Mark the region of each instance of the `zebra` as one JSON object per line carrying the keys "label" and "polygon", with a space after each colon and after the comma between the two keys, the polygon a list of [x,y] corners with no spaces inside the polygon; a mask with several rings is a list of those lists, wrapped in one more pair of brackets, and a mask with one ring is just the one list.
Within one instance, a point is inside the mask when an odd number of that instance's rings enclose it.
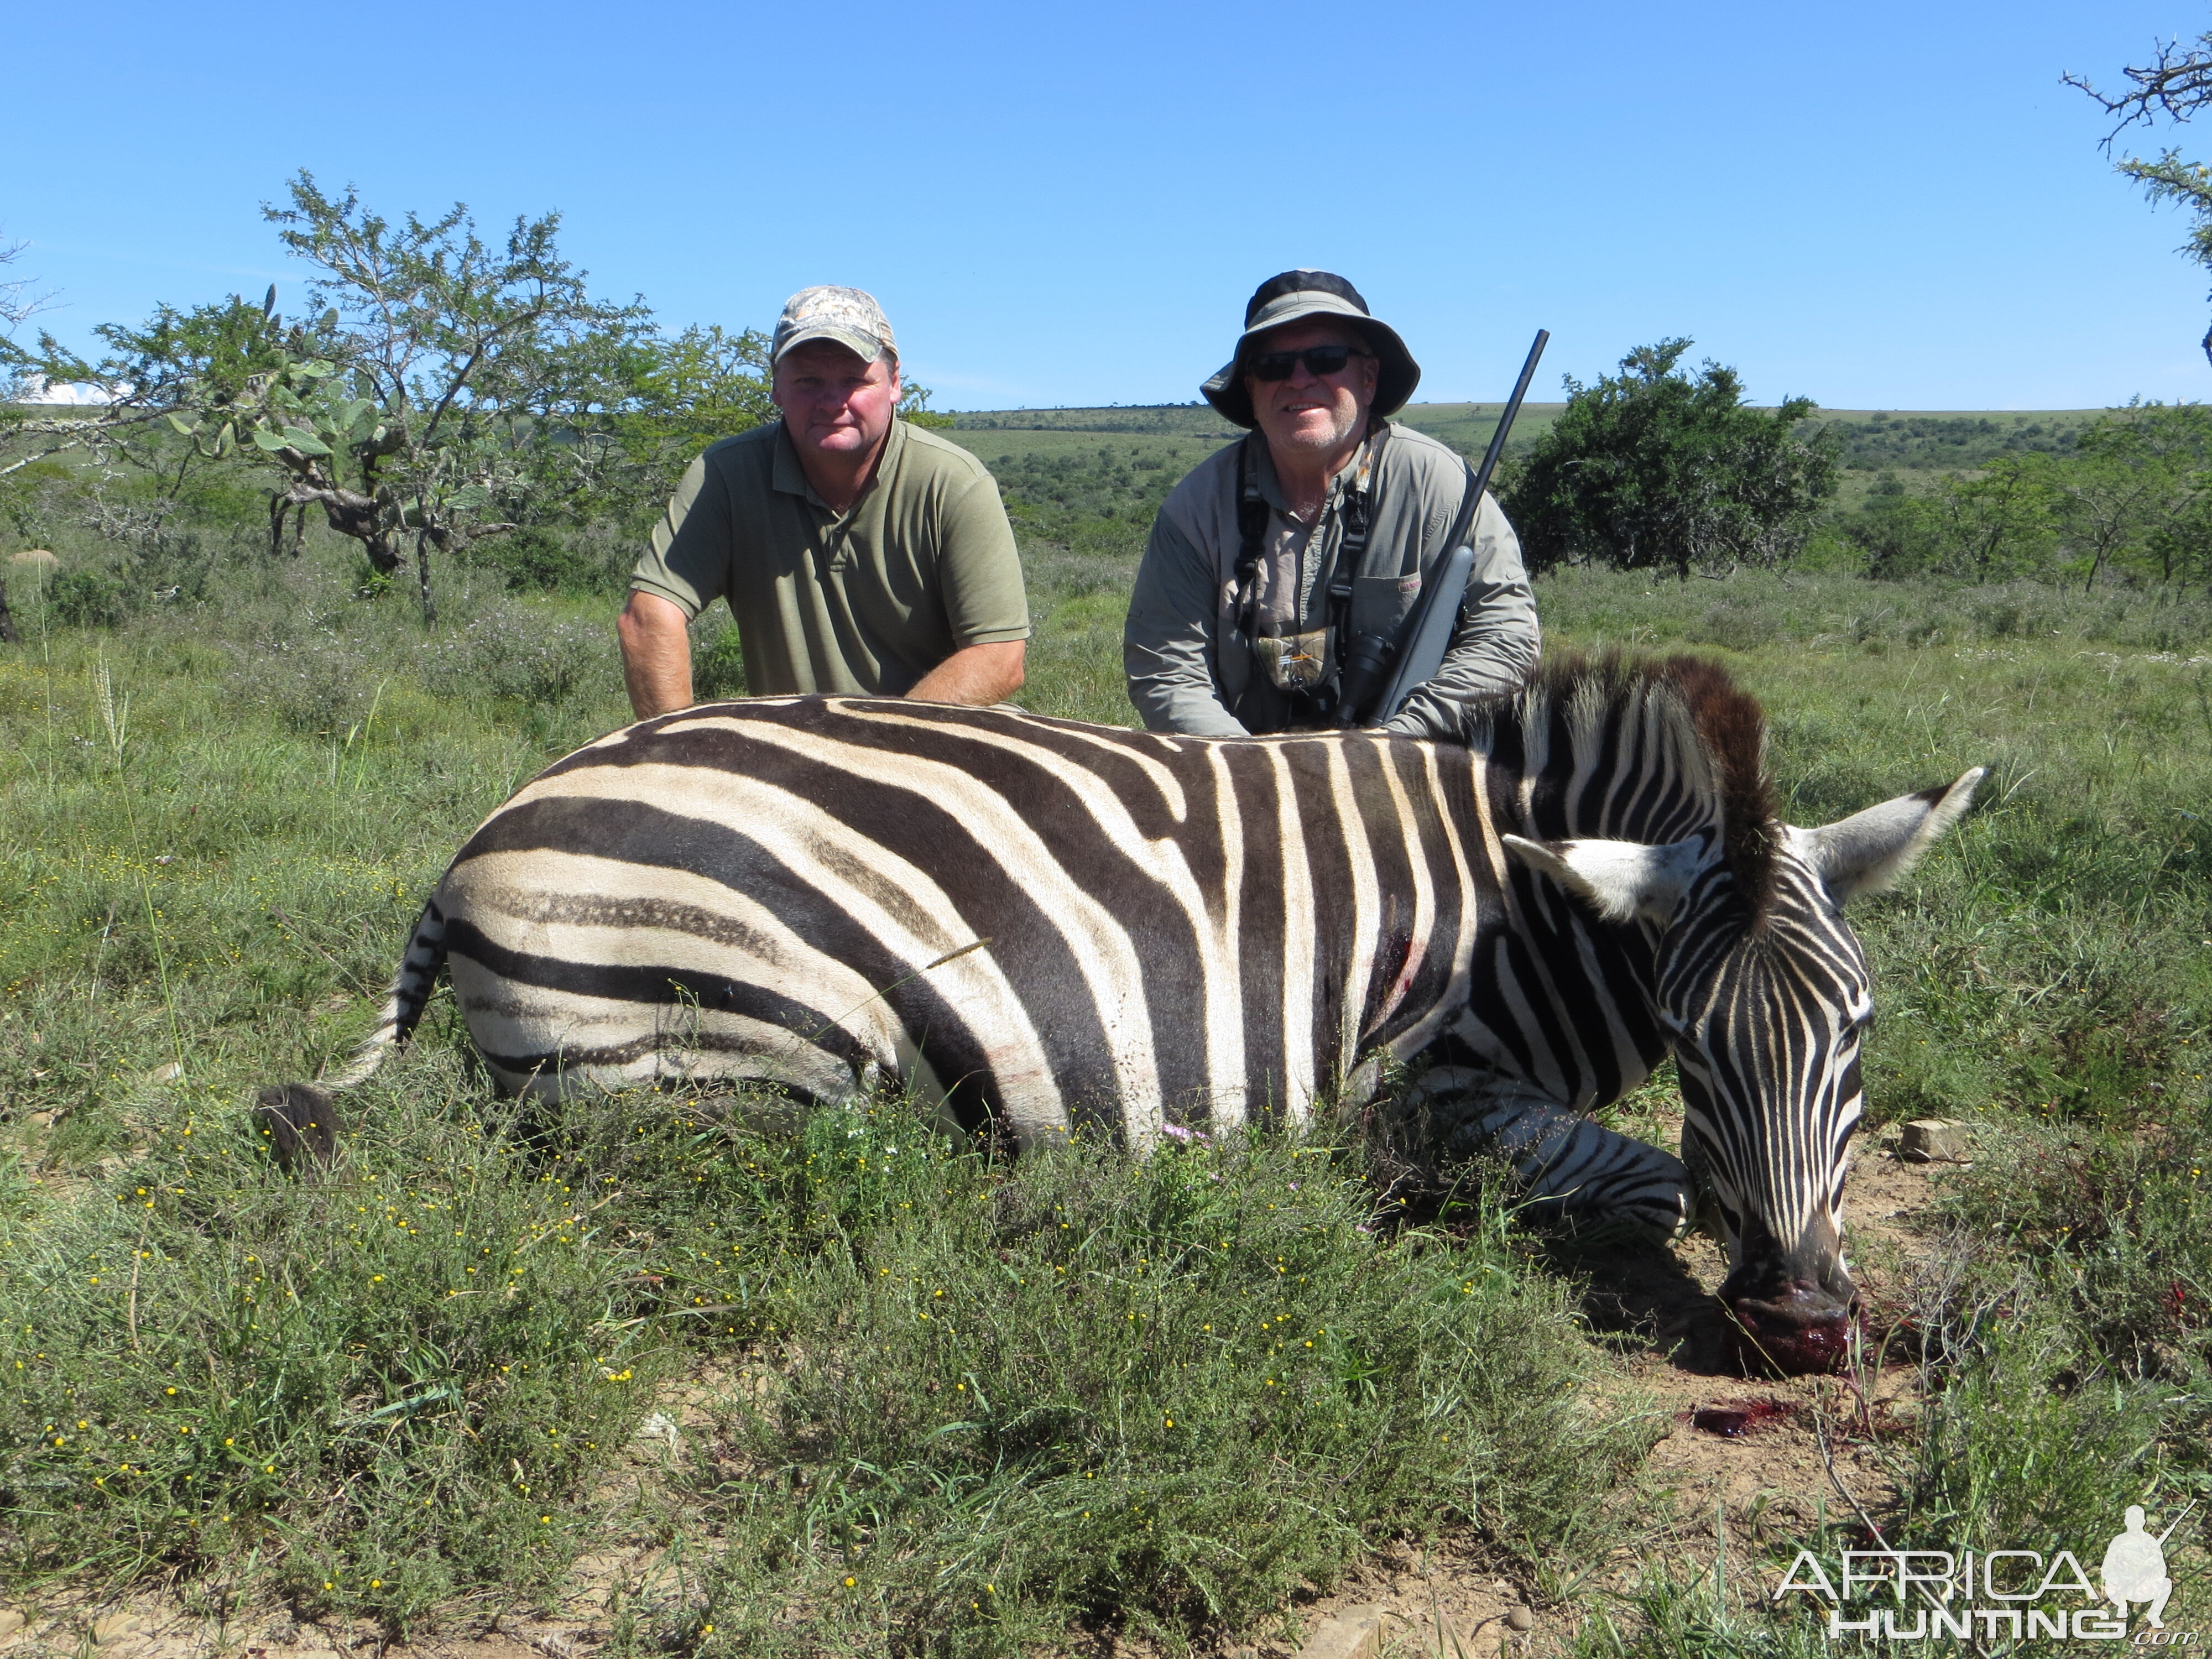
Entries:
{"label": "zebra", "polygon": [[[424,906],[378,1025],[337,1076],[262,1091],[264,1120],[283,1146],[336,1123],[331,1092],[362,1083],[411,1032],[443,968],[483,1062],[501,1090],[557,1098],[579,1090],[743,1078],[830,1103],[897,1079],[964,1134],[999,1134],[1023,1152],[1089,1131],[1141,1153],[1170,1133],[1306,1125],[1322,1105],[1372,1100],[1389,1066],[1439,1158],[1503,1150],[1538,1206],[1671,1237],[1706,1196],[1731,1262],[1719,1296],[1747,1336],[1782,1370],[1824,1369],[1842,1352],[1856,1293],[1841,1248],[1846,1148],[1863,1109],[1859,1048],[1872,1006],[1867,962],[1840,905],[1902,873],[1967,808],[1982,770],[1814,830],[1779,820],[1758,704],[1707,660],[1557,659],[1482,712],[1465,744],[1341,730],[1224,740],[1145,733],[1022,713],[850,696],[775,697],[696,705],[619,730],[558,762],[493,813],[463,847]],[[1604,1127],[1588,1116],[1644,1082],[1671,1052],[1685,1097],[1684,1160]]]}

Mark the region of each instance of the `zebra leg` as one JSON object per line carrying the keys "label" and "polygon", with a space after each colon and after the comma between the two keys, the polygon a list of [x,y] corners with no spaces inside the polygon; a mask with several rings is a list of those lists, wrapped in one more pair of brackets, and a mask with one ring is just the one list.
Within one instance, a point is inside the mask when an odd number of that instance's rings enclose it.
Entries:
{"label": "zebra leg", "polygon": [[1503,1155],[1511,1163],[1534,1212],[1586,1227],[1619,1226],[1660,1243],[1669,1241],[1684,1231],[1692,1212],[1690,1172],[1680,1159],[1662,1150],[1620,1133],[1534,1092],[1499,1088],[1496,1079],[1461,1067],[1435,1067],[1420,1078],[1414,1089],[1441,1131],[1434,1143],[1448,1155],[1464,1157],[1486,1149]]}

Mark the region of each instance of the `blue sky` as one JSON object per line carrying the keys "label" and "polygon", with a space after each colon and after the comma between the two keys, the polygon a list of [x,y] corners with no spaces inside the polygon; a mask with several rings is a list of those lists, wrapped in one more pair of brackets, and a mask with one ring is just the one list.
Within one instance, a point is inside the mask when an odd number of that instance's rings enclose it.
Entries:
{"label": "blue sky", "polygon": [[[1607,371],[1627,349],[1671,334],[1741,369],[1755,398],[1807,394],[1832,407],[2037,408],[2208,397],[2206,276],[2176,255],[2183,218],[2146,204],[2097,149],[2102,119],[2060,72],[2112,79],[2159,37],[2203,26],[2187,6],[1961,0],[1844,6],[1436,3],[777,5],[392,4],[362,9],[17,3],[5,13],[15,162],[0,189],[0,230],[32,246],[19,268],[60,293],[46,325],[79,343],[94,323],[278,283],[295,306],[301,288],[257,210],[301,166],[388,213],[467,202],[485,227],[558,207],[564,248],[607,296],[642,294],[665,321],[765,326],[793,288],[835,281],[874,290],[900,331],[908,369],[950,407],[1182,401],[1225,356],[1251,288],[1280,268],[1319,264],[1351,276],[1424,363],[1423,398],[1500,398],[1535,327],[1555,335],[1536,396]],[[2212,155],[2212,119],[2181,142]]]}

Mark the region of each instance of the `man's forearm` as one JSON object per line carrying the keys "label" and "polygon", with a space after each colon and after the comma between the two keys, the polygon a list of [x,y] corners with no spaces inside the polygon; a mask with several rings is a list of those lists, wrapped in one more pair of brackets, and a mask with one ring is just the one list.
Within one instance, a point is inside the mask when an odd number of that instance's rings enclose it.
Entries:
{"label": "man's forearm", "polygon": [[1209,684],[1174,684],[1132,680],[1129,686],[1130,697],[1148,732],[1210,738],[1241,737],[1249,735],[1248,730],[1226,708]]}
{"label": "man's forearm", "polygon": [[635,590],[617,621],[625,683],[634,713],[640,720],[690,706],[693,697],[687,619],[680,607],[653,594]]}
{"label": "man's forearm", "polygon": [[1213,560],[1183,533],[1169,513],[1163,511],[1155,522],[1132,594],[1124,629],[1123,664],[1127,692],[1148,731],[1206,737],[1246,736],[1245,727],[1228,711],[1212,669],[1216,653],[1212,629],[1217,601],[1212,579]]}
{"label": "man's forearm", "polygon": [[1025,641],[981,643],[962,648],[930,672],[905,695],[916,700],[981,706],[1004,701],[1024,684]]}

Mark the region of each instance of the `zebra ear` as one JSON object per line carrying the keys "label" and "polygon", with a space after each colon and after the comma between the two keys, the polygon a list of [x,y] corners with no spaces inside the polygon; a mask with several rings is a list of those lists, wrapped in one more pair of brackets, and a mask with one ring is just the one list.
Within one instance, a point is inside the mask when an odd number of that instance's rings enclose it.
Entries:
{"label": "zebra ear", "polygon": [[1825,827],[1795,831],[1801,849],[1838,905],[1861,893],[1880,890],[1908,871],[1925,850],[1966,811],[1986,769],[1976,767],[1947,787],[1940,787],[1887,801]]}
{"label": "zebra ear", "polygon": [[1657,845],[1612,840],[1588,840],[1538,842],[1507,834],[1500,838],[1504,847],[1529,868],[1550,878],[1591,905],[1603,921],[1619,923],[1641,919],[1663,923],[1671,918],[1685,891],[1701,869],[1708,848],[1703,837]]}

